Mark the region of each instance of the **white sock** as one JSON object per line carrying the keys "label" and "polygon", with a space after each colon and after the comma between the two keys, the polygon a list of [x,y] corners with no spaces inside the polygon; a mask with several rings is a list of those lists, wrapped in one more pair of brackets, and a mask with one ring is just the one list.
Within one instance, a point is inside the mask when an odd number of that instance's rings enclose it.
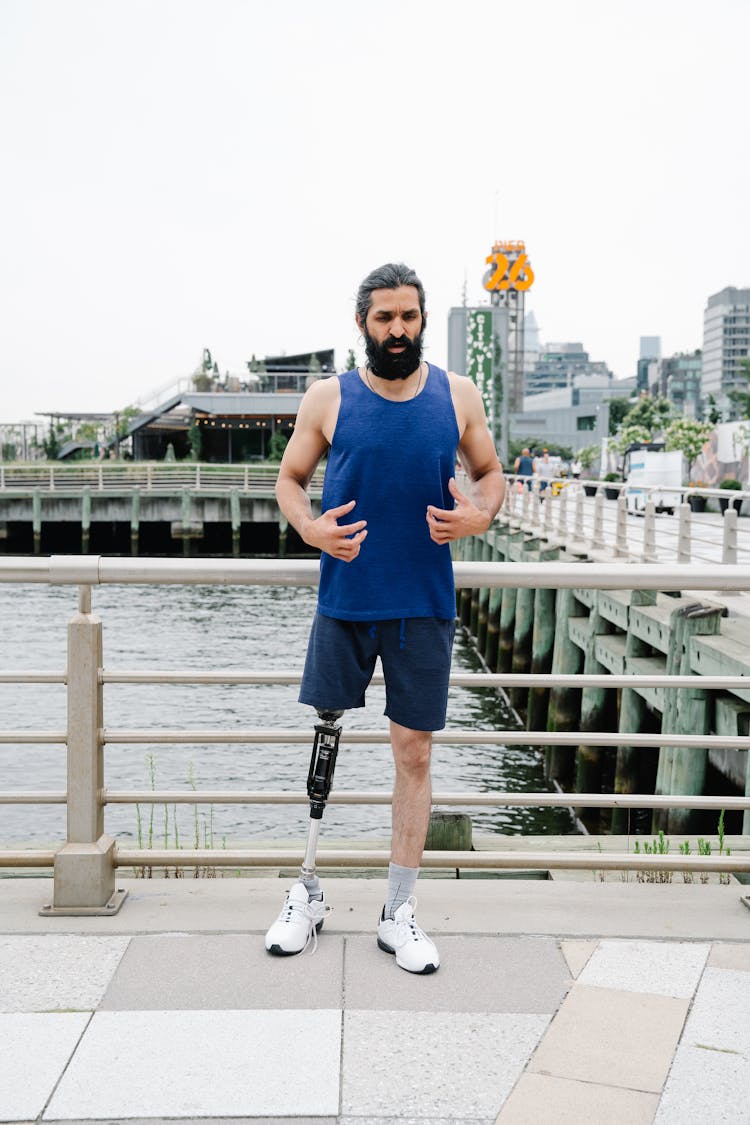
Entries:
{"label": "white sock", "polygon": [[390,863],[387,896],[384,911],[384,918],[393,918],[396,911],[414,892],[420,868],[412,868]]}

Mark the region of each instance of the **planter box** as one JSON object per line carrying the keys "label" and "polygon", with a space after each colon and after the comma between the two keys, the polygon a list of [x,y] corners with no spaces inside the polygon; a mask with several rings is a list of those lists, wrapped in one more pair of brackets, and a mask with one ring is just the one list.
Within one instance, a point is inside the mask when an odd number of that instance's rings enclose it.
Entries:
{"label": "planter box", "polygon": [[720,497],[718,500],[720,512],[724,514],[730,505],[739,513],[742,503],[742,498],[738,497]]}
{"label": "planter box", "polygon": [[693,512],[705,512],[708,497],[696,495],[692,495],[688,497],[688,504]]}

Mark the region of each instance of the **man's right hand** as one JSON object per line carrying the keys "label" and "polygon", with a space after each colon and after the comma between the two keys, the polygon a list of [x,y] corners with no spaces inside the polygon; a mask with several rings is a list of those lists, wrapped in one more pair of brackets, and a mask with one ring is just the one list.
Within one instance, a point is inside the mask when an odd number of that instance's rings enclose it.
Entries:
{"label": "man's right hand", "polygon": [[367,535],[366,521],[362,520],[351,524],[338,525],[337,520],[351,512],[357,502],[353,500],[345,504],[328,510],[315,520],[311,520],[305,524],[302,536],[305,542],[342,561],[350,562],[359,555],[361,545]]}

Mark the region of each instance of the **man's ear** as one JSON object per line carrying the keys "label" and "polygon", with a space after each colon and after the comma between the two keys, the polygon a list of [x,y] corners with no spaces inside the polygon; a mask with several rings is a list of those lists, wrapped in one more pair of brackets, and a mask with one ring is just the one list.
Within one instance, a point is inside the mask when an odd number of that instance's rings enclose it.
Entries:
{"label": "man's ear", "polygon": [[359,331],[362,333],[364,331],[362,321],[359,313],[357,312],[355,315],[355,322]]}

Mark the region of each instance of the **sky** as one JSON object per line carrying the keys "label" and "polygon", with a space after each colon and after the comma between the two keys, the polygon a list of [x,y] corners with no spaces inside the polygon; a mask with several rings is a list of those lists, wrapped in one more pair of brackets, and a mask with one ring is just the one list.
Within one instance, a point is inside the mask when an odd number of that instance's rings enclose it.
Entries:
{"label": "sky", "polygon": [[640,336],[660,335],[663,355],[700,348],[705,299],[726,286],[750,286],[750,132],[747,115],[747,44],[750,40],[748,0],[462,0],[383,0],[369,5],[345,0],[306,0],[0,0],[0,424],[33,417],[37,411],[116,411],[195,371],[207,346],[223,372],[243,374],[249,357],[334,347],[340,369],[350,348],[364,356],[354,318],[354,293],[370,269],[389,260],[408,262],[425,282],[429,315],[425,356],[445,364],[449,307],[485,300],[482,279],[494,239],[524,240],[536,280],[527,297],[544,341],[582,341],[593,360],[605,360],[618,378],[634,374]]}

